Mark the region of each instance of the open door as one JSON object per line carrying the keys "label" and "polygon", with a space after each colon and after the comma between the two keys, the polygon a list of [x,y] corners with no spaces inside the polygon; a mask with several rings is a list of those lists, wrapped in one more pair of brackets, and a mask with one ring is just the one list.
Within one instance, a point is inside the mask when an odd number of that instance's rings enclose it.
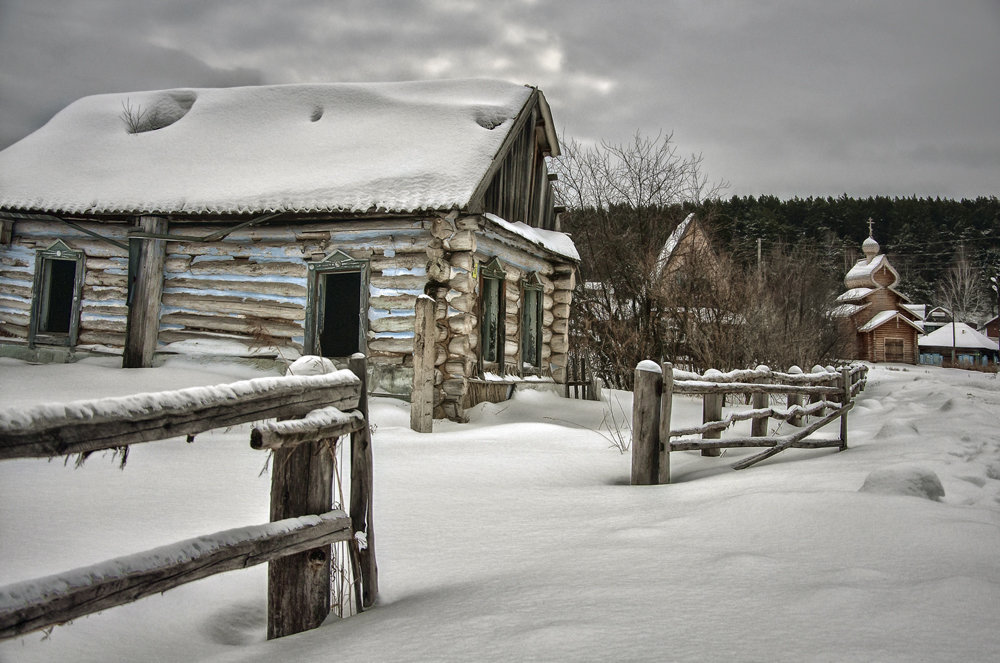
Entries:
{"label": "open door", "polygon": [[366,353],[368,293],[368,262],[354,259],[341,251],[336,251],[321,262],[310,263],[307,301],[305,352],[333,358],[346,358],[357,352]]}

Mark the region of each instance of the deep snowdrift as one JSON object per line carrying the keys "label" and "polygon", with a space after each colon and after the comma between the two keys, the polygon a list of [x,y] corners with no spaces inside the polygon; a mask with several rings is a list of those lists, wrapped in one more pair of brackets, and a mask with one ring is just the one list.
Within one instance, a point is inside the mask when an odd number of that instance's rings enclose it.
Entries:
{"label": "deep snowdrift", "polygon": [[[596,432],[609,405],[565,400],[548,394],[527,391],[508,403],[480,405],[467,426],[438,421],[433,436],[411,433],[405,403],[376,399],[373,405],[376,494],[375,519],[382,595],[376,610],[298,636],[264,642],[265,574],[263,567],[218,576],[57,628],[46,639],[39,633],[0,644],[0,661],[547,660],[936,660],[989,660],[1000,648],[996,622],[1000,606],[1000,437],[994,421],[1000,409],[1000,383],[992,376],[940,368],[876,366],[850,422],[850,449],[845,452],[790,450],[741,473],[728,468],[739,453],[711,459],[683,451],[672,458],[674,485],[629,488],[629,461]],[[134,446],[124,472],[109,458],[93,457],[78,471],[58,460],[0,462],[0,585],[230,527],[266,522],[268,486],[263,454],[249,449],[247,428],[201,435],[191,446],[182,440]],[[245,368],[171,363],[165,368],[121,371],[104,362],[41,367],[0,359],[0,402],[8,406],[216,383],[255,375]],[[945,493],[937,501],[907,495],[910,477],[938,476]],[[697,400],[677,399],[674,420],[693,424],[701,414]],[[628,394],[612,393],[627,410]]]}

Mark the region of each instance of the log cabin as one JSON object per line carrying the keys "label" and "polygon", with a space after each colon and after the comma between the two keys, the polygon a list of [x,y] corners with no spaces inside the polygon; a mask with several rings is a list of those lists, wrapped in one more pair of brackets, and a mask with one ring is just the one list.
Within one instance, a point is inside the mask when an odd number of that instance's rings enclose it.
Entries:
{"label": "log cabin", "polygon": [[896,288],[900,277],[885,255],[881,253],[879,244],[870,234],[861,245],[864,256],[847,273],[844,280],[847,290],[837,298],[838,304],[831,313],[838,321],[844,341],[846,359],[859,359],[874,362],[896,362],[916,364],[919,356],[918,337],[924,331],[918,316],[909,306],[910,300]]}
{"label": "log cabin", "polygon": [[0,355],[65,362],[93,352],[120,353],[124,367],[149,366],[172,353],[289,361],[308,353],[341,360],[359,351],[370,356],[370,391],[406,395],[412,387],[415,300],[423,294],[435,299],[434,415],[462,421],[465,409],[484,396],[476,384],[565,380],[569,312],[579,256],[570,238],[559,231],[546,159],[560,155],[558,140],[545,95],[537,88],[488,79],[393,83],[260,86],[222,89],[180,89],[91,96],[75,101],[38,130],[0,153]]}

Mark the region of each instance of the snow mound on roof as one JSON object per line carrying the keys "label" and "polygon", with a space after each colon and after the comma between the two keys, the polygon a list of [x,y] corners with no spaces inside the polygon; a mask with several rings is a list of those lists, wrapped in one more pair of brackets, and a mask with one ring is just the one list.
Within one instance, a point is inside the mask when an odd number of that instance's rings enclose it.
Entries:
{"label": "snow mound on roof", "polygon": [[[534,88],[501,81],[455,80],[422,82],[291,85],[150,91],[85,97],[68,106],[37,131],[0,153],[0,207],[71,213],[261,213],[275,211],[317,212],[408,211],[464,207]],[[128,108],[149,126],[130,134]]]}
{"label": "snow mound on roof", "polygon": [[916,466],[900,466],[894,467],[882,468],[872,471],[866,478],[859,492],[892,495],[913,496],[935,501],[939,501],[946,494],[939,478],[935,472],[927,468]]}

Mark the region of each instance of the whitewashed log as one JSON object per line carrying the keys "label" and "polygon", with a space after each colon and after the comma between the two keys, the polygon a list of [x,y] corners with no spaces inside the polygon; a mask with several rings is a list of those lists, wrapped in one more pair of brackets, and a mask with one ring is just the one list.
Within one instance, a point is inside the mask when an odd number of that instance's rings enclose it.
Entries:
{"label": "whitewashed log", "polygon": [[0,588],[0,639],[15,637],[165,591],[189,582],[227,571],[249,567],[288,555],[352,538],[351,520],[342,510],[335,510],[323,514],[279,521],[263,525],[239,528],[199,537],[60,574]]}

